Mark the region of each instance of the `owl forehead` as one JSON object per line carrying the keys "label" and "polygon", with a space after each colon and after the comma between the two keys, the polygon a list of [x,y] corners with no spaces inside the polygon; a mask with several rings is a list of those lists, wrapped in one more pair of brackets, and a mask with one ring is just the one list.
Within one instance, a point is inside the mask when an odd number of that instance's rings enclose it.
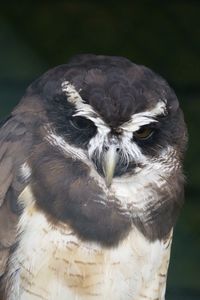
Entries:
{"label": "owl forehead", "polygon": [[[75,92],[79,94],[84,103],[89,105],[101,118],[107,124],[111,127],[117,127],[126,122],[130,121],[135,114],[150,111],[155,108],[160,101],[164,101],[169,112],[178,110],[178,102],[176,96],[164,79],[146,67],[137,65],[126,60],[125,62],[120,58],[113,63],[112,59],[108,57],[105,62],[97,58],[91,62],[83,64],[74,64],[62,65],[51,70],[45,74],[35,83],[31,87],[30,92],[34,91],[42,93],[42,98],[46,99],[46,106],[51,105],[51,100],[58,98],[62,92],[67,93],[67,102],[73,102],[72,97],[75,93],[66,89],[66,85],[63,90],[63,84],[67,82],[72,85]],[[60,101],[63,101],[61,96]]]}
{"label": "owl forehead", "polygon": [[118,83],[114,83],[110,85],[95,86],[89,85],[84,89],[79,92],[83,100],[93,108],[101,117],[105,122],[112,127],[117,127],[130,119],[133,114],[137,112],[145,109],[146,107],[145,99],[140,99],[143,101],[136,101],[135,96],[131,87],[127,85]]}
{"label": "owl forehead", "polygon": [[102,117],[104,121],[112,127],[117,127],[125,122],[130,121],[133,115],[144,111],[148,111],[152,109],[162,100],[166,102],[170,92],[166,83],[158,76],[146,67],[133,64],[131,66],[122,68],[110,65],[106,66],[101,65],[96,68],[87,69],[87,71],[81,72],[72,78],[71,82],[79,93],[83,100],[88,104]]}
{"label": "owl forehead", "polygon": [[132,86],[127,82],[116,82],[109,84],[106,80],[106,84],[102,79],[101,85],[87,84],[82,88],[77,89],[73,84],[68,81],[62,82],[62,91],[67,95],[67,101],[71,103],[75,106],[76,112],[74,115],[79,116],[83,116],[92,120],[100,119],[112,128],[122,127],[124,129],[128,129],[133,130],[132,123],[136,123],[136,130],[141,126],[152,122],[155,117],[166,114],[166,100],[154,96],[153,98],[141,94],[139,90]]}

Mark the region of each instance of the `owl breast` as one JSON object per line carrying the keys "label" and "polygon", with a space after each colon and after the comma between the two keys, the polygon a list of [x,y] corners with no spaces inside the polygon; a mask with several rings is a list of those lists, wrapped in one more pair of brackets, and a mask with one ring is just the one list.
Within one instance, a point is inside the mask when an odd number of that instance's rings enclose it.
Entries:
{"label": "owl breast", "polygon": [[[14,299],[25,300],[44,299],[48,300],[58,299],[62,300],[115,299],[134,300],[147,299],[163,299],[161,295],[165,281],[164,274],[160,275],[163,264],[168,266],[169,246],[166,250],[165,244],[159,241],[151,243],[146,240],[137,230],[133,229],[125,240],[119,245],[113,248],[104,248],[94,243],[89,243],[79,240],[69,226],[61,224],[52,225],[43,213],[41,213],[34,205],[24,211],[20,224],[23,230],[18,247],[12,258],[13,264],[11,272],[14,274],[18,273],[18,279],[13,280],[13,284],[18,285],[19,289],[19,297]],[[13,299],[11,294],[9,299]]]}

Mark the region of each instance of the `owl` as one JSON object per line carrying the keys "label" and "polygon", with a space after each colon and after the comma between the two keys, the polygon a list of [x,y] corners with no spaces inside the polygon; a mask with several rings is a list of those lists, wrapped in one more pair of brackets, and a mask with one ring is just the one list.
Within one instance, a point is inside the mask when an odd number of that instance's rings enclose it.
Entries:
{"label": "owl", "polygon": [[1,300],[105,300],[109,299],[122,300],[164,300],[173,229],[183,202],[184,194],[184,179],[182,166],[187,140],[186,126],[176,95],[164,79],[146,67],[135,64],[125,58],[87,54],[74,57],[67,64],[56,67],[47,72],[29,86],[24,96],[8,117],[0,124],[0,274]]}

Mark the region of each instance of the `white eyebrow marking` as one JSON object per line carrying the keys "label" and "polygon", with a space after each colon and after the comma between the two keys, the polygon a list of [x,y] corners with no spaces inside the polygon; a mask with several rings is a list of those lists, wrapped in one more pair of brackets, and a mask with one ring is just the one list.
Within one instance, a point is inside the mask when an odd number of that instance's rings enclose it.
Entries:
{"label": "white eyebrow marking", "polygon": [[77,112],[72,116],[82,116],[92,121],[96,126],[100,130],[106,131],[108,130],[108,126],[106,124],[99,115],[96,111],[94,111],[92,107],[84,101],[73,85],[68,81],[65,81],[61,84],[62,90],[67,96],[67,100],[75,106]]}
{"label": "white eyebrow marking", "polygon": [[[109,126],[105,123],[96,111],[87,103],[83,100],[79,93],[74,86],[68,81],[64,81],[61,85],[63,92],[67,95],[67,100],[75,106],[77,112],[72,116],[82,116],[92,121],[96,126],[99,132],[109,133],[110,129]],[[136,114],[133,114],[130,120],[119,127],[125,131],[134,132],[140,129],[140,127],[157,121],[154,117],[161,115],[166,115],[166,100],[161,100],[155,105],[155,107],[148,111],[141,112]]]}
{"label": "white eyebrow marking", "polygon": [[153,109],[152,109],[148,111],[142,112],[135,114],[133,114],[130,120],[131,121],[126,122],[120,126],[120,128],[126,131],[130,131],[133,132],[139,130],[139,129],[141,126],[149,124],[153,122],[158,122],[155,118],[156,116],[165,115],[166,115],[166,104],[164,100],[160,100]]}
{"label": "white eyebrow marking", "polygon": [[73,85],[69,82],[68,81],[64,81],[61,86],[62,86],[62,91],[65,92],[68,98],[67,99],[70,103],[74,104],[76,108],[78,113],[81,112],[83,116],[84,115],[89,113],[92,115],[96,115],[96,113],[89,104],[85,103],[84,101]]}

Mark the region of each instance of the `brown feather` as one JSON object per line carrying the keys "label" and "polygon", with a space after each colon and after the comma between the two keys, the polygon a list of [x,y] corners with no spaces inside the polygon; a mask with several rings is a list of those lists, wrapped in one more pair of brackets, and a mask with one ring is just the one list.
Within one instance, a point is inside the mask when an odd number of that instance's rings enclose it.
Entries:
{"label": "brown feather", "polygon": [[5,269],[10,250],[10,248],[14,245],[16,237],[16,226],[18,222],[18,218],[17,201],[18,196],[24,188],[26,184],[20,176],[19,174],[20,166],[25,160],[27,155],[27,148],[29,148],[30,142],[26,143],[27,138],[28,134],[27,133],[25,124],[18,119],[24,119],[18,116],[16,117],[10,117],[3,125],[0,129],[0,277],[4,274]]}

